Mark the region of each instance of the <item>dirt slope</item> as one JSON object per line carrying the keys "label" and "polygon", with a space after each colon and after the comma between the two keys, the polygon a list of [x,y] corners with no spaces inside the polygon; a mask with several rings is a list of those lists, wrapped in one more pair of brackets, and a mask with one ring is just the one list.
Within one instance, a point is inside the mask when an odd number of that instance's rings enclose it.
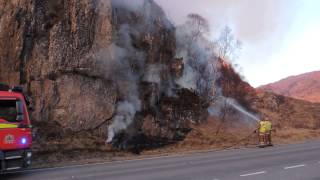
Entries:
{"label": "dirt slope", "polygon": [[295,76],[292,76],[284,79],[277,82],[265,85],[258,88],[259,89],[278,94],[291,97],[294,98],[308,101],[313,102],[320,102],[320,71],[314,71],[316,72],[311,72]]}

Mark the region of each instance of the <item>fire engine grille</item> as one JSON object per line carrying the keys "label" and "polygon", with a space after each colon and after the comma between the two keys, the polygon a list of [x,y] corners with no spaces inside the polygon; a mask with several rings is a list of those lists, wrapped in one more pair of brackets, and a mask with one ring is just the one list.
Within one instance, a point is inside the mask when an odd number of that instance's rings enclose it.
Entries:
{"label": "fire engine grille", "polygon": [[24,151],[22,150],[15,150],[13,151],[9,151],[5,152],[4,156],[6,160],[7,159],[15,159],[22,158],[23,156]]}
{"label": "fire engine grille", "polygon": [[14,170],[19,169],[23,167],[23,159],[13,159],[11,160],[7,160],[6,162],[5,169],[8,170]]}
{"label": "fire engine grille", "polygon": [[0,174],[4,171],[10,171],[17,170],[23,168],[27,167],[26,160],[30,160],[31,159],[26,157],[28,150],[13,150],[11,151],[0,151]]}

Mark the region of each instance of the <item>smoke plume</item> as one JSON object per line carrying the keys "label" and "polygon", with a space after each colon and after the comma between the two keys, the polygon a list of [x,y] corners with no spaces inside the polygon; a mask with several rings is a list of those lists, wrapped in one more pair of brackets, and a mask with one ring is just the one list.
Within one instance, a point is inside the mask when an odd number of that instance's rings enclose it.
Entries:
{"label": "smoke plume", "polygon": [[219,44],[211,42],[208,37],[210,37],[209,24],[207,20],[199,15],[195,14],[189,14],[186,22],[183,24],[177,27],[176,33],[177,43],[177,56],[183,57],[185,65],[183,76],[176,82],[183,87],[196,90],[200,95],[208,100],[211,105],[208,109],[209,114],[218,118],[224,117],[225,109],[231,108],[239,112],[244,120],[253,120],[258,121],[259,118],[246,110],[234,99],[224,96],[222,91],[217,82],[217,81],[221,75],[219,71],[221,67],[221,61],[219,61],[219,53],[216,48]]}
{"label": "smoke plume", "polygon": [[[118,92],[117,103],[112,123],[108,128],[108,137],[107,142],[112,142],[115,136],[120,132],[127,129],[136,119],[136,114],[142,110],[141,89],[141,82],[156,84],[156,97],[151,97],[149,106],[153,108],[157,107],[155,98],[159,98],[159,94],[164,94],[168,97],[176,95],[173,89],[180,88],[185,88],[197,93],[202,99],[206,100],[208,104],[215,102],[217,106],[210,106],[218,112],[222,106],[217,99],[226,99],[228,105],[253,118],[235,101],[224,97],[219,89],[217,81],[221,75],[218,70],[221,68],[221,63],[215,51],[215,44],[209,40],[210,34],[209,22],[204,18],[196,14],[190,14],[185,23],[174,28],[165,16],[164,12],[152,0],[146,0],[142,1],[138,0],[112,0],[114,33],[113,42],[107,49],[102,49],[97,55],[105,72],[106,78],[111,80]],[[178,59],[182,58],[184,68],[181,76],[172,76],[171,63],[174,63],[172,59],[159,60],[150,55],[149,51],[156,51],[155,48],[159,48],[159,54],[161,44],[154,44],[154,37],[159,35],[154,32],[165,33],[166,30],[175,31],[175,37],[169,37],[175,40],[175,57]],[[164,48],[168,48],[166,44]]]}
{"label": "smoke plume", "polygon": [[[155,23],[163,25],[167,28],[172,28],[171,23],[165,18],[164,13],[153,1],[147,0],[111,0],[113,24],[114,28],[113,43],[106,49],[102,49],[97,55],[101,61],[101,66],[103,67],[106,78],[111,80],[116,87],[118,92],[117,102],[115,114],[112,120],[112,124],[108,127],[108,137],[107,142],[111,142],[116,135],[123,130],[126,130],[134,121],[137,112],[141,111],[141,102],[140,97],[141,82],[155,83],[160,87],[162,83],[161,74],[164,70],[166,68],[164,64],[150,60],[146,51],[148,47],[144,47],[143,40],[152,46],[152,34],[157,30]],[[168,91],[169,86],[161,89],[164,91]]]}

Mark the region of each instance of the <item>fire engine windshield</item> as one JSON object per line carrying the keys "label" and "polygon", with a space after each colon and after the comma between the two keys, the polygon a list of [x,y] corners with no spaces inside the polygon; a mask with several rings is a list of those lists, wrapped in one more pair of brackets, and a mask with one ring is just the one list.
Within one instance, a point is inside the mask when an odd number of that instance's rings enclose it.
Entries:
{"label": "fire engine windshield", "polygon": [[5,121],[12,122],[19,122],[17,121],[22,118],[19,116],[23,116],[23,108],[21,101],[17,100],[0,100],[0,119],[4,119]]}

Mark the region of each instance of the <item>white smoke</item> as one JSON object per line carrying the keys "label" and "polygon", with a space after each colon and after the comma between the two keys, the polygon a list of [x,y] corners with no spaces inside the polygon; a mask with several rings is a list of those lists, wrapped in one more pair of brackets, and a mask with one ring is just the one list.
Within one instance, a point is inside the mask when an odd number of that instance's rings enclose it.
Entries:
{"label": "white smoke", "polygon": [[125,129],[133,122],[136,112],[140,110],[141,104],[139,97],[138,85],[139,73],[134,73],[131,66],[130,62],[131,58],[132,58],[138,61],[136,64],[143,65],[145,57],[144,57],[143,53],[136,52],[134,57],[128,57],[133,49],[127,48],[131,46],[120,47],[114,44],[112,44],[106,49],[100,52],[97,56],[101,61],[102,68],[105,72],[105,76],[112,81],[117,88],[119,101],[116,106],[115,116],[114,117],[111,124],[108,129],[108,138],[107,142],[111,142],[114,136],[120,131]]}
{"label": "white smoke", "polygon": [[155,83],[159,85],[161,83],[161,79],[160,74],[163,67],[162,66],[164,65],[158,64],[149,64],[146,68],[146,72],[145,72],[143,80],[146,82]]}
{"label": "white smoke", "polygon": [[[172,26],[169,21],[165,18],[164,13],[159,7],[150,0],[111,0],[112,9],[113,25],[115,29],[114,33],[113,42],[107,49],[103,49],[97,56],[101,59],[101,65],[104,69],[106,78],[111,80],[117,88],[118,94],[115,114],[111,124],[108,128],[108,134],[107,143],[111,142],[117,133],[128,128],[133,122],[137,112],[141,111],[141,101],[139,98],[139,90],[140,82],[142,81],[155,83],[159,85],[161,82],[161,71],[164,65],[158,64],[152,64],[147,62],[147,58],[145,52],[141,48],[139,49],[135,46],[133,40],[135,39],[139,39],[147,35],[151,35],[154,30],[155,24],[153,23],[161,21],[160,23],[172,28]],[[133,13],[135,13],[137,19],[130,19]]]}
{"label": "white smoke", "polygon": [[[108,142],[110,142],[116,134],[120,131],[125,129],[133,122],[136,112],[141,110],[141,103],[139,97],[139,82],[138,84],[139,77],[139,73],[134,73],[130,64],[130,59],[127,55],[131,54],[127,51],[119,47],[110,46],[115,54],[113,54],[115,59],[111,58],[109,60],[109,65],[106,65],[107,69],[106,73],[110,79],[114,82],[117,88],[118,93],[118,97],[120,100],[117,104],[115,115],[113,119],[112,123],[108,129]],[[137,64],[143,65],[144,61],[142,54],[134,58],[141,58]],[[117,52],[122,54],[116,54]]]}
{"label": "white smoke", "polygon": [[188,65],[185,65],[184,67],[183,76],[176,81],[176,83],[182,87],[189,89],[197,90],[197,75],[198,73],[192,68]]}
{"label": "white smoke", "polygon": [[124,8],[131,11],[137,11],[141,10],[141,9],[144,5],[145,1],[143,0],[112,0],[112,6],[115,8],[119,7]]}
{"label": "white smoke", "polygon": [[137,111],[140,111],[141,107],[141,102],[139,98],[139,79],[143,72],[133,69],[133,65],[138,69],[142,69],[144,65],[145,61],[145,54],[132,46],[132,41],[130,35],[131,32],[134,31],[129,25],[125,24],[120,26],[117,36],[118,36],[117,41],[109,46],[109,47],[100,51],[100,52],[95,55],[100,60],[101,68],[104,72],[106,78],[112,80],[113,84],[116,86],[118,94],[118,102],[116,106],[115,116],[112,120],[112,124],[108,128],[108,137],[107,142],[111,142],[115,135],[122,130],[125,130],[134,120],[135,115]]}
{"label": "white smoke", "polygon": [[218,70],[220,65],[217,56],[215,52],[214,43],[208,39],[210,33],[209,28],[209,24],[207,24],[206,20],[200,16],[197,18],[189,18],[185,23],[181,25],[176,28],[176,44],[177,48],[176,53],[176,57],[182,57],[184,62],[184,69],[183,76],[175,82],[184,88],[193,89],[202,96],[206,98],[211,99],[214,94],[214,90],[217,79],[221,76]]}
{"label": "white smoke", "polygon": [[109,143],[112,141],[117,132],[120,132],[121,130],[125,130],[131,123],[134,118],[136,112],[140,110],[141,109],[135,109],[140,106],[135,106],[131,103],[127,101],[122,101],[124,102],[119,102],[117,105],[116,115],[113,119],[113,123],[108,127],[108,138],[106,142]]}
{"label": "white smoke", "polygon": [[[139,98],[139,86],[141,81],[149,82],[164,86],[165,88],[161,87],[161,91],[168,95],[173,94],[171,90],[174,85],[173,81],[169,78],[168,82],[162,82],[161,75],[163,68],[168,68],[163,64],[149,63],[145,53],[141,50],[137,49],[133,44],[133,38],[140,38],[148,34],[152,35],[153,30],[156,27],[155,22],[166,25],[168,29],[172,27],[171,23],[164,17],[164,13],[154,4],[149,0],[112,0],[112,6],[117,9],[114,11],[113,18],[120,18],[114,20],[117,26],[112,45],[98,53],[97,57],[101,60],[101,65],[105,71],[106,78],[112,80],[118,91],[117,103],[114,117],[111,124],[108,128],[108,134],[107,143],[112,142],[113,139],[120,131],[125,130],[133,123],[136,113],[141,110],[141,102]],[[221,76],[218,71],[220,64],[214,50],[213,42],[209,41],[206,34],[194,34],[198,27],[190,27],[190,21],[185,24],[176,28],[176,57],[182,57],[184,62],[184,69],[183,76],[174,82],[182,87],[194,90],[203,97],[207,97],[210,100],[217,96],[223,97],[220,92],[213,92],[217,85],[217,79]],[[125,10],[133,11],[144,17],[139,20],[137,24],[127,24],[122,21],[132,15]],[[239,111],[246,114],[246,111],[238,105],[234,100],[225,101]],[[217,100],[218,106],[212,106],[217,111],[222,107]]]}
{"label": "white smoke", "polygon": [[[195,33],[201,28],[205,29],[207,27],[199,27],[198,22],[191,22],[195,20],[190,18],[187,22],[178,27],[176,31],[177,45],[177,57],[183,57],[185,65],[183,76],[176,82],[183,87],[196,90],[200,94],[206,98],[209,99],[212,104],[208,109],[209,114],[212,116],[221,117],[221,114],[224,113],[225,108],[232,108],[236,110],[240,113],[246,117],[242,119],[248,119],[258,121],[259,119],[257,116],[252,114],[247,111],[235,100],[224,96],[221,89],[218,85],[217,81],[221,75],[219,71],[221,67],[218,56],[215,50],[217,45],[209,40],[208,41],[207,34]],[[201,20],[201,17],[198,19]]]}

